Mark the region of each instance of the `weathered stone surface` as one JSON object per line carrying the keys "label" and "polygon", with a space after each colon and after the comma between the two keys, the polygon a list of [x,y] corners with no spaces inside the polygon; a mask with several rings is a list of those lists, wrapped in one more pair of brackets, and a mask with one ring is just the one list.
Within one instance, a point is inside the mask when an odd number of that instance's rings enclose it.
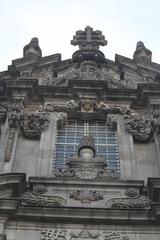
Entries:
{"label": "weathered stone surface", "polygon": [[[160,103],[159,99],[160,91],[160,65],[151,61],[152,53],[146,48],[142,42],[138,42],[133,60],[116,54],[114,62],[106,58],[98,48],[107,44],[102,32],[87,26],[84,31],[78,31],[71,42],[74,45],[79,45],[79,50],[72,54],[72,59],[62,60],[60,54],[55,54],[43,57],[37,38],[33,38],[23,49],[23,58],[13,60],[7,71],[0,72],[0,122],[1,128],[0,145],[0,223],[1,239],[18,240],[24,239],[47,240],[60,239],[73,240],[77,239],[118,240],[142,240],[159,239],[160,211],[160,181],[159,177],[160,169]],[[76,123],[83,122],[85,126],[84,130],[80,129],[68,131],[66,127],[73,119]],[[56,167],[56,160],[61,162],[62,168]],[[58,151],[57,159],[54,159],[56,144]],[[57,133],[61,130],[61,135],[57,144]],[[94,122],[92,131],[89,130],[90,122]],[[101,121],[106,126],[105,130],[101,126]],[[67,156],[63,164],[63,155]],[[27,179],[20,171],[27,174]],[[74,150],[70,148],[75,143]],[[99,156],[102,151],[103,157]],[[96,127],[99,132],[95,131]]]}

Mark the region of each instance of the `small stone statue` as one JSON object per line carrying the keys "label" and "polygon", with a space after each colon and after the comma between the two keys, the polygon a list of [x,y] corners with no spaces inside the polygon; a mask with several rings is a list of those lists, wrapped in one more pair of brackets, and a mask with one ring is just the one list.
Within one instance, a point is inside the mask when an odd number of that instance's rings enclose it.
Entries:
{"label": "small stone statue", "polygon": [[148,49],[147,49],[142,41],[138,41],[140,42],[137,42],[136,49],[133,56],[134,61],[136,59],[140,59],[144,61],[148,61],[151,62],[152,54],[152,52]]}
{"label": "small stone statue", "polygon": [[23,57],[25,58],[32,57],[37,56],[35,57],[40,57],[42,56],[42,52],[40,47],[39,46],[39,42],[38,38],[35,37],[31,39],[30,43],[26,45],[23,49]]}

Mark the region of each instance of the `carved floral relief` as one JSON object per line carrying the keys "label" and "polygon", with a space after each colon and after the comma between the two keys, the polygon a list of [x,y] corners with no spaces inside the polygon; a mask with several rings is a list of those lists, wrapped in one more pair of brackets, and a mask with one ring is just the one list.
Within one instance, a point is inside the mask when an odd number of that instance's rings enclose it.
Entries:
{"label": "carved floral relief", "polygon": [[129,238],[127,235],[119,233],[120,232],[110,232],[95,230],[81,229],[83,230],[71,229],[43,229],[41,232],[41,236],[40,240],[88,240],[86,239],[91,240],[129,240]]}

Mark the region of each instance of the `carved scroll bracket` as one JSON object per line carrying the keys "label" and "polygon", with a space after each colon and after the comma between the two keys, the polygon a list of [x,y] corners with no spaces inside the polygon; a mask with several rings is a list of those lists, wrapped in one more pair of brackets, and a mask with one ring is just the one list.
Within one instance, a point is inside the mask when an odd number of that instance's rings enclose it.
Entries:
{"label": "carved scroll bracket", "polygon": [[147,196],[143,195],[140,194],[138,190],[133,188],[129,188],[126,192],[126,198],[113,198],[109,200],[106,202],[106,206],[107,208],[124,209],[132,209],[147,208],[151,206],[151,201]]}

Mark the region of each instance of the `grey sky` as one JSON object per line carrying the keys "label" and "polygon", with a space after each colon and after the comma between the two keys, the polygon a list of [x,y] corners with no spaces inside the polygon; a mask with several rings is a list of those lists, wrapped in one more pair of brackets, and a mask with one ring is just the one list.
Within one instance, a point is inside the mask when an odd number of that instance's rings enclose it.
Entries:
{"label": "grey sky", "polygon": [[62,53],[62,59],[70,58],[77,48],[70,45],[70,41],[75,33],[76,30],[82,30],[89,24],[94,30],[98,29],[102,31],[108,41],[108,45],[100,49],[105,53],[106,57],[113,60],[116,53],[132,58],[132,56],[136,46],[136,42],[140,40],[144,42],[146,47],[152,51],[153,55],[153,62],[160,62],[160,19],[159,15],[160,5],[160,0],[75,0],[0,0],[0,31],[1,35],[0,40],[0,71],[6,70],[7,66],[11,64],[11,60],[22,57],[23,50],[23,46],[29,43],[30,39],[33,37],[38,37],[43,56],[59,53]]}

